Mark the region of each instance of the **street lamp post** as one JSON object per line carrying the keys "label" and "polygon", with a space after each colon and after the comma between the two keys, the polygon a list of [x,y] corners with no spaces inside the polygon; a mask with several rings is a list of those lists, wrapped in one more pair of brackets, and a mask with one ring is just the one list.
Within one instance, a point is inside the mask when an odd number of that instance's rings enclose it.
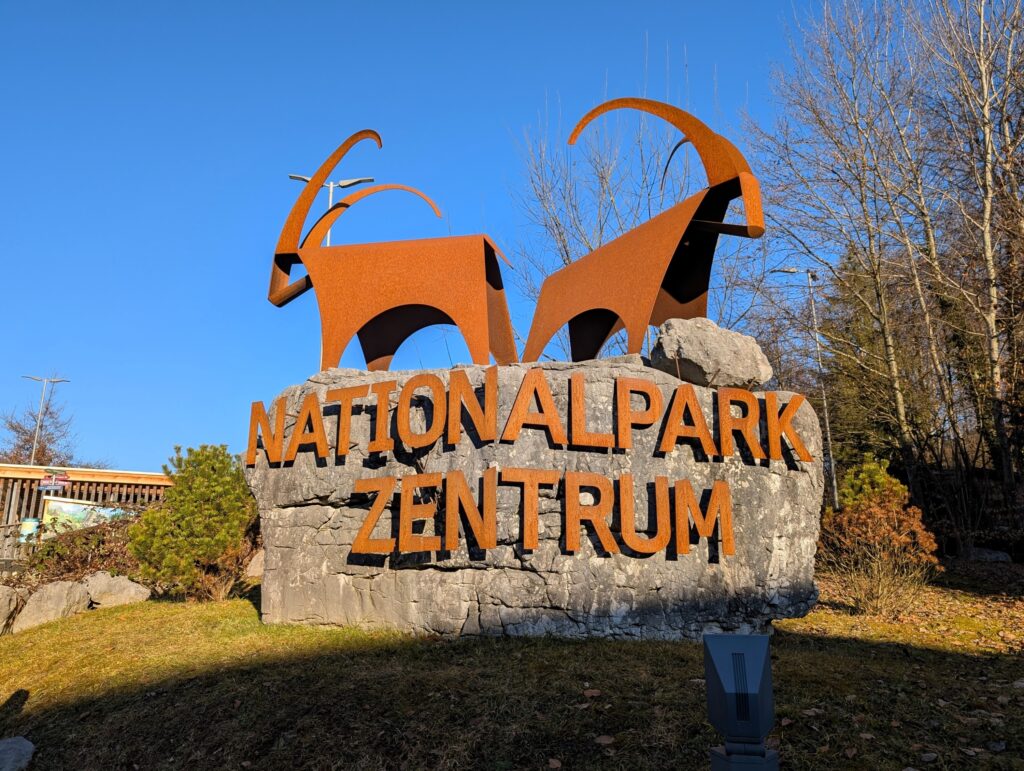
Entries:
{"label": "street lamp post", "polygon": [[[43,383],[37,418],[30,460],[30,465],[35,465],[35,460],[37,451],[46,396],[47,385],[51,383],[55,385],[62,382],[70,382],[70,380],[59,378],[52,378],[22,375],[21,377]],[[51,398],[53,390],[51,388]]]}
{"label": "street lamp post", "polygon": [[825,387],[819,327],[817,318],[814,286],[817,276],[814,271],[807,269],[802,270],[794,267],[787,267],[770,271],[774,273],[796,274],[802,272],[806,274],[808,290],[816,350],[816,358],[824,417],[827,460],[831,482],[831,489],[834,509],[840,509],[839,502],[835,467],[830,426],[830,417],[827,396]]}
{"label": "street lamp post", "polygon": [[[326,182],[321,186],[328,189],[328,209],[333,208],[333,193],[336,188],[340,189],[351,187],[358,184],[374,182],[374,178],[357,178],[353,179],[347,179]],[[288,174],[289,178],[298,181],[309,183],[311,177],[294,174]],[[331,231],[329,227],[326,236],[326,246],[331,246]]]}

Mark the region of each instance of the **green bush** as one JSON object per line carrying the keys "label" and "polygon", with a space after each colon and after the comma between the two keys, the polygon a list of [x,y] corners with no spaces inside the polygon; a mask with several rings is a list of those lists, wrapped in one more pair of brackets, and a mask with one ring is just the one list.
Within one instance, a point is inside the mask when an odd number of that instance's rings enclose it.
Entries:
{"label": "green bush", "polygon": [[888,462],[866,454],[861,464],[847,472],[840,490],[841,511],[827,509],[822,521],[819,561],[839,579],[842,593],[856,611],[895,619],[921,590],[933,573],[939,569],[934,536],[923,526],[921,509],[909,504],[909,492],[903,484],[888,474]]}
{"label": "green bush", "polygon": [[228,596],[241,577],[245,563],[254,549],[254,533],[257,513],[255,503],[245,482],[240,461],[228,453],[226,446],[202,445],[197,449],[189,448],[185,456],[177,446],[170,467],[163,467],[174,483],[166,492],[164,501],[143,513],[139,522],[130,529],[130,551],[139,561],[141,575],[171,593],[197,599],[222,599]]}

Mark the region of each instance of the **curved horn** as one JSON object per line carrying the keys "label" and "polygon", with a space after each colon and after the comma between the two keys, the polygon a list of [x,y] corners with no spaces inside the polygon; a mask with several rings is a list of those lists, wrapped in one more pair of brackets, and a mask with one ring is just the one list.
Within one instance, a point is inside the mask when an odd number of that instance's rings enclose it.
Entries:
{"label": "curved horn", "polygon": [[303,225],[316,196],[329,175],[351,148],[364,139],[374,139],[379,149],[383,143],[377,132],[367,129],[353,134],[334,151],[311,178],[294,204],[287,218],[276,248],[276,254],[293,253],[298,249]]}
{"label": "curved horn", "polygon": [[399,190],[408,192],[416,195],[425,201],[433,210],[436,216],[440,218],[442,214],[435,202],[422,192],[414,188],[398,184],[381,184],[356,191],[347,196],[329,209],[312,227],[302,243],[302,248],[309,244],[316,247],[321,245],[328,230],[333,224],[350,206],[367,197],[376,193],[389,190]]}
{"label": "curved horn", "polygon": [[291,210],[280,235],[274,256],[268,298],[271,303],[280,308],[313,287],[310,278],[305,276],[289,284],[290,268],[299,261],[298,252],[303,225],[317,194],[329,175],[351,148],[364,139],[374,139],[379,149],[383,141],[375,131],[367,129],[357,132],[344,141],[309,180]]}
{"label": "curved horn", "polygon": [[722,138],[697,118],[671,105],[648,99],[631,97],[611,100],[595,107],[580,120],[574,129],[568,141],[569,145],[574,145],[585,126],[600,116],[615,109],[636,109],[659,117],[668,122],[680,131],[690,140],[701,159],[707,173],[709,184],[714,185],[736,178],[741,171],[749,171],[749,167],[737,169],[734,155],[721,142]]}
{"label": "curved horn", "polygon": [[663,193],[668,170],[672,160],[677,151],[690,141],[685,137],[677,143],[672,149],[665,163],[659,187],[659,189]]}

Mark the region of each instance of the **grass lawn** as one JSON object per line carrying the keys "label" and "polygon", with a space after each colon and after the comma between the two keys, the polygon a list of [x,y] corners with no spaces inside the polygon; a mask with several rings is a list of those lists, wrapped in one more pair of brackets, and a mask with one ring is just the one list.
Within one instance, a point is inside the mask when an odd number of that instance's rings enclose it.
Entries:
{"label": "grass lawn", "polygon": [[[206,605],[159,602],[92,612],[0,639],[0,736],[25,735],[38,746],[33,769],[196,768],[706,768],[706,750],[717,739],[706,722],[701,647],[691,643],[482,639],[447,641],[353,630],[262,626],[251,602],[241,599]],[[1017,565],[982,572],[953,569],[895,624],[853,616],[830,601],[829,582],[824,581],[822,606],[807,618],[778,624],[772,645],[778,723],[771,739],[789,768],[1024,768],[1024,571]]]}

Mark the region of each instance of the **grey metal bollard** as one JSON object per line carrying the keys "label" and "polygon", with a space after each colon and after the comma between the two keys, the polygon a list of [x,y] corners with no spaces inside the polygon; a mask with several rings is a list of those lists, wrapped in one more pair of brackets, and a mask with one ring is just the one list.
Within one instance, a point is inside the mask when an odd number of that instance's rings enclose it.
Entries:
{"label": "grey metal bollard", "polygon": [[711,771],[726,771],[732,769],[779,769],[778,753],[765,747],[765,739],[774,724],[774,708],[768,635],[704,635],[704,659],[709,720],[715,729],[724,736],[724,744],[710,749]]}

